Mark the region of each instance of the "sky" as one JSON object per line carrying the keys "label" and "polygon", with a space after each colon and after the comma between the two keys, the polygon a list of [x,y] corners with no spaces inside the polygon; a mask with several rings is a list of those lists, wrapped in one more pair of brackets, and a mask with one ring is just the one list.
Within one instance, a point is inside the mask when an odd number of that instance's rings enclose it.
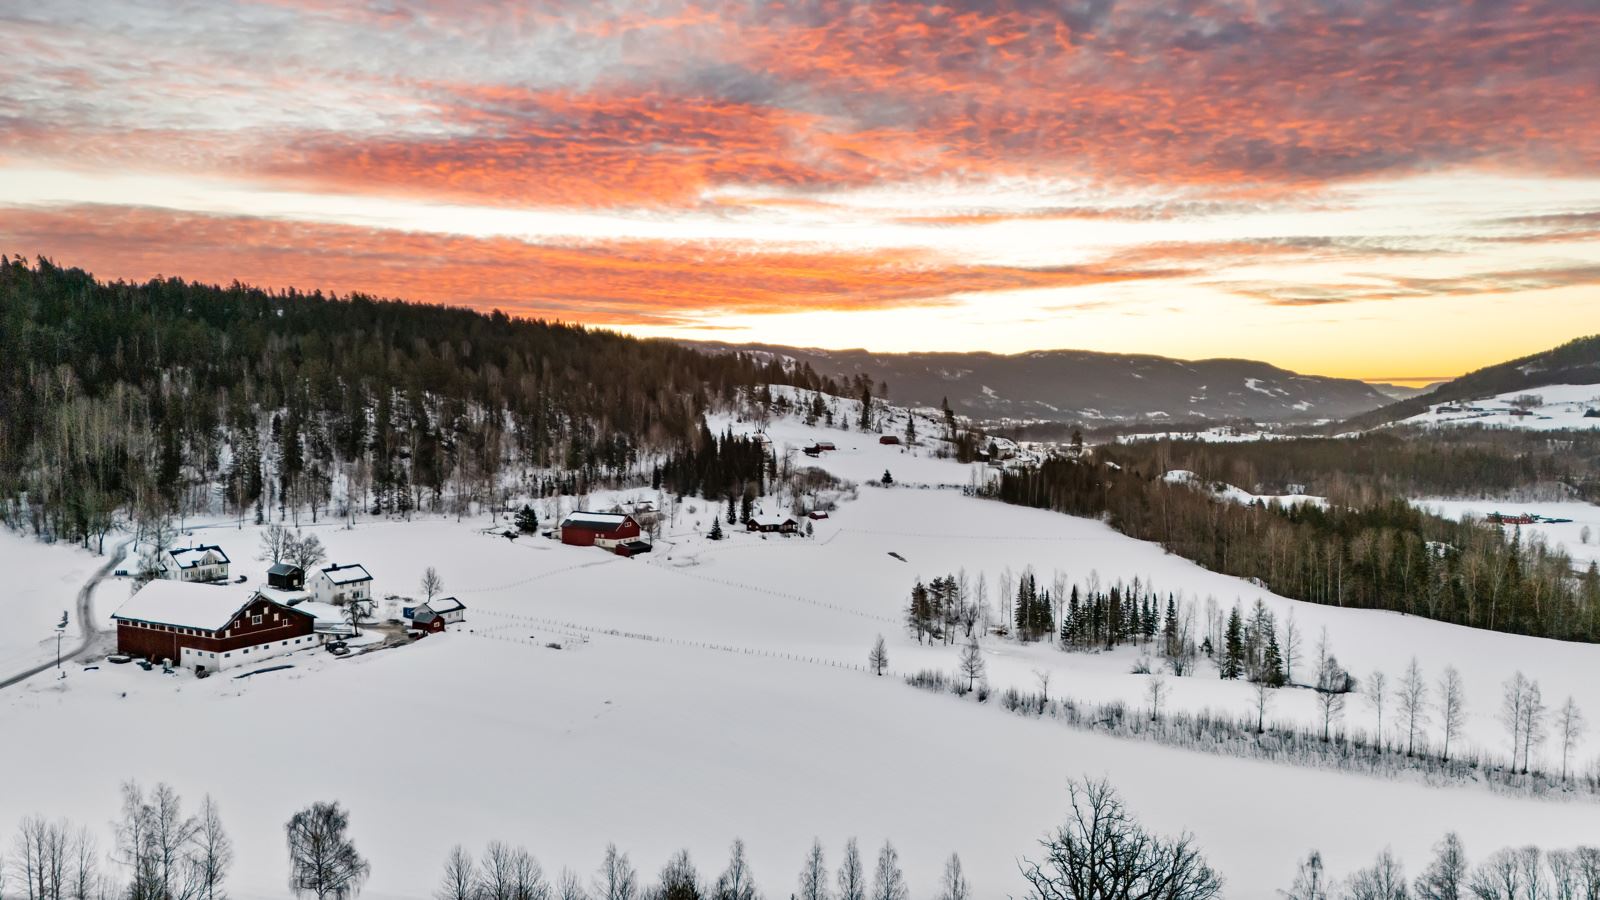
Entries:
{"label": "sky", "polygon": [[892,351],[1078,349],[1260,359],[1310,374],[1425,383],[1600,331],[1600,7],[1592,0],[743,0],[536,0],[520,4],[472,0],[0,0],[0,253],[48,257],[113,280],[165,277],[387,296],[582,323],[650,336]]}

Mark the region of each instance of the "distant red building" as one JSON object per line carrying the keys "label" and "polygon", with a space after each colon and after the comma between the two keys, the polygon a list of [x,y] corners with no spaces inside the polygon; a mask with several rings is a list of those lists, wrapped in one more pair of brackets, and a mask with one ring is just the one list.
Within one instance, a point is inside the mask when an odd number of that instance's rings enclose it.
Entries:
{"label": "distant red building", "polygon": [[900,437],[893,435],[881,435],[878,442],[883,445],[896,445],[900,444]]}
{"label": "distant red building", "polygon": [[314,633],[316,619],[312,614],[239,589],[191,582],[153,580],[116,610],[112,617],[117,624],[118,653],[156,661],[167,660],[184,667],[216,671],[317,645],[321,640]]}
{"label": "distant red building", "polygon": [[615,550],[619,545],[637,540],[642,534],[639,524],[633,517],[625,514],[578,511],[571,514],[561,523],[561,543],[576,546],[595,546]]}

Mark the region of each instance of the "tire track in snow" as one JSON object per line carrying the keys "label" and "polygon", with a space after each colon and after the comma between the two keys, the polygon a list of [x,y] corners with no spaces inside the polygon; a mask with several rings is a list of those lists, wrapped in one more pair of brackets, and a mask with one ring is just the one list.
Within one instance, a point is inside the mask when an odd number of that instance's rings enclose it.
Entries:
{"label": "tire track in snow", "polygon": [[664,571],[669,571],[682,576],[724,586],[768,595],[820,608],[899,626],[900,620],[836,604],[771,589],[713,577],[679,569],[662,566],[657,566]]}
{"label": "tire track in snow", "polygon": [[[807,656],[759,648],[692,640],[618,629],[584,625],[561,620],[480,610],[479,615],[511,620],[509,624],[495,627],[504,630],[517,623],[569,630],[585,634],[708,650],[734,655],[765,658],[810,664],[821,667],[864,672],[868,671],[867,666],[812,656]],[[534,638],[509,637],[484,631],[467,631],[471,635],[488,639],[540,647],[545,646]],[[886,669],[884,675],[895,674]]]}

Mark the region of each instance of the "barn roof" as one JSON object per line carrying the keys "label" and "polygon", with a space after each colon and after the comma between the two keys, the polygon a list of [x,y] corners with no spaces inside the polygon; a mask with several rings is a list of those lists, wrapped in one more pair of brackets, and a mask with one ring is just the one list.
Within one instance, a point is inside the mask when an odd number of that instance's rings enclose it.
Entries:
{"label": "barn roof", "polygon": [[299,574],[303,572],[300,567],[289,563],[280,562],[271,566],[268,570],[268,575],[290,575]]}
{"label": "barn roof", "polygon": [[339,585],[350,584],[373,580],[363,565],[357,564],[347,564],[345,565],[333,565],[322,569],[322,573],[333,583]]}
{"label": "barn roof", "polygon": [[455,597],[446,597],[444,598],[437,598],[424,604],[428,609],[437,614],[441,614],[466,609],[465,605]]}
{"label": "barn roof", "polygon": [[229,562],[227,555],[217,545],[199,545],[194,547],[170,549],[168,552],[172,559],[182,568],[190,568],[199,564],[206,551],[211,551],[221,558],[222,562]]}
{"label": "barn roof", "polygon": [[765,526],[780,527],[785,524],[795,523],[795,519],[791,516],[785,515],[778,515],[766,514],[753,516],[751,521],[760,526]]}
{"label": "barn roof", "polygon": [[113,614],[113,619],[137,621],[214,631],[227,627],[236,614],[256,598],[255,592],[188,582],[157,580],[149,583],[126,601]]}
{"label": "barn roof", "polygon": [[629,519],[628,515],[617,513],[606,513],[583,511],[574,511],[562,523],[563,527],[570,526],[595,530],[612,530],[622,525]]}

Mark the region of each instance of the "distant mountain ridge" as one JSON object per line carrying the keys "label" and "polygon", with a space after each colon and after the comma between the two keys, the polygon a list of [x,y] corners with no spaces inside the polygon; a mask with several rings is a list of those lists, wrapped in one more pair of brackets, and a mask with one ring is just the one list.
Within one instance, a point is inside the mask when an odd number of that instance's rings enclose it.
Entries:
{"label": "distant mountain ridge", "polygon": [[1345,418],[1384,406],[1394,399],[1372,386],[1356,380],[1303,375],[1257,361],[1234,359],[1181,360],[1152,355],[1068,350],[1034,351],[1010,355],[981,352],[877,353],[859,349],[837,350],[692,341],[690,346],[709,351],[753,353],[811,366],[818,374],[837,377],[861,374],[889,385],[891,399],[898,404],[936,406],[946,398],[958,413],[983,421],[1152,422],[1246,419],[1263,422],[1290,422]]}
{"label": "distant mountain ridge", "polygon": [[1341,426],[1346,430],[1368,428],[1402,420],[1426,412],[1437,404],[1484,398],[1504,393],[1560,384],[1600,384],[1600,334],[1576,339],[1549,350],[1483,368],[1444,383],[1423,394],[1386,405],[1378,409],[1352,417]]}

